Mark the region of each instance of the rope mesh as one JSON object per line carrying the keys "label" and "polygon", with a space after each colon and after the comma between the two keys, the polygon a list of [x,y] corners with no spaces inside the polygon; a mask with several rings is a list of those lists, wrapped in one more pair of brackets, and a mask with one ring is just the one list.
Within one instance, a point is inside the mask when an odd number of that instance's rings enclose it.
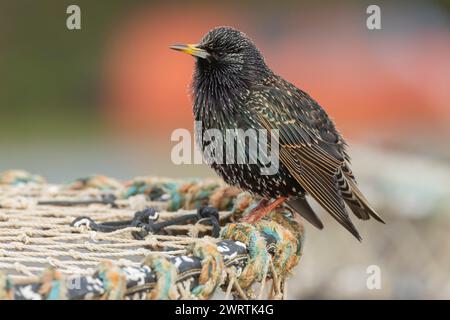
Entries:
{"label": "rope mesh", "polygon": [[[69,185],[48,185],[43,178],[20,171],[9,171],[0,175],[0,299],[209,299],[221,287],[226,298],[231,297],[244,299],[269,297],[275,299],[286,298],[285,281],[300,258],[303,238],[303,228],[294,220],[287,208],[280,208],[270,214],[270,219],[265,219],[254,225],[239,223],[238,219],[256,205],[256,200],[249,195],[215,180],[198,180],[184,181],[147,177],[140,177],[124,183],[102,176],[94,176],[77,180]],[[220,235],[215,237],[215,228],[220,226]],[[273,286],[265,285],[270,280]]]}

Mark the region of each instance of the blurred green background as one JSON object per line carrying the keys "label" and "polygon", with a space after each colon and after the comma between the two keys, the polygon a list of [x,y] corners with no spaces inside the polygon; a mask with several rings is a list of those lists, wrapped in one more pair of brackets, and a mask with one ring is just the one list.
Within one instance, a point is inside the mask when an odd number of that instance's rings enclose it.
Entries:
{"label": "blurred green background", "polygon": [[[170,159],[170,133],[177,128],[193,128],[189,90],[193,60],[167,49],[172,43],[195,42],[213,26],[229,25],[239,28],[254,39],[272,69],[309,93],[327,110],[349,142],[355,172],[367,196],[389,223],[384,227],[371,223],[358,224],[366,241],[357,243],[324,214],[326,229],[321,232],[307,226],[307,246],[304,259],[290,285],[290,298],[450,298],[450,216],[450,1],[292,1],[231,1],[216,3],[209,1],[98,1],[0,0],[0,171],[17,168],[41,174],[53,182],[64,182],[95,173],[110,175],[122,179],[148,174],[177,177],[214,176],[213,172],[203,165],[175,166]],[[369,290],[365,287],[366,267],[371,264],[380,265],[383,275],[383,290]],[[381,6],[382,30],[368,30],[366,9],[371,3]],[[81,30],[68,30],[66,9],[71,3],[81,7]]]}

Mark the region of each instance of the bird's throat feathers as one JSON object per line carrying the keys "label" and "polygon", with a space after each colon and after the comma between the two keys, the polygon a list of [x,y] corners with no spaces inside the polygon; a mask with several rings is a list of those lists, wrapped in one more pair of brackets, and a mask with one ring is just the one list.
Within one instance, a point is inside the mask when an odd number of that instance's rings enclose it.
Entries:
{"label": "bird's throat feathers", "polygon": [[198,113],[234,113],[238,111],[239,106],[246,98],[249,92],[249,86],[246,80],[240,77],[236,74],[231,73],[220,66],[214,66],[205,61],[199,60],[196,64],[193,80],[194,106],[195,117],[202,116]]}

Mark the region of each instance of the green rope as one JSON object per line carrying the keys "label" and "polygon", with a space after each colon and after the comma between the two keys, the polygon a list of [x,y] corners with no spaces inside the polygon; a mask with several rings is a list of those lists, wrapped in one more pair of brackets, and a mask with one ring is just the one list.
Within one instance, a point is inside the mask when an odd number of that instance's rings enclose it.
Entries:
{"label": "green rope", "polygon": [[215,244],[206,241],[194,243],[190,249],[191,253],[202,261],[202,269],[199,278],[199,285],[192,289],[191,293],[201,299],[207,299],[213,294],[216,288],[221,282],[224,265],[223,259]]}
{"label": "green rope", "polygon": [[154,270],[157,276],[157,281],[155,286],[149,294],[149,299],[156,300],[178,299],[178,294],[176,290],[176,286],[177,274],[176,267],[168,261],[165,257],[156,255],[148,255],[144,261],[144,265],[148,265],[152,270]]}
{"label": "green rope", "polygon": [[262,281],[263,276],[267,273],[269,265],[270,256],[266,248],[267,244],[265,239],[260,233],[255,226],[245,223],[232,223],[225,226],[222,230],[221,237],[225,239],[229,239],[242,242],[246,245],[249,252],[249,259],[247,264],[238,278],[239,284],[242,288],[247,288],[256,281]]}
{"label": "green rope", "polygon": [[0,272],[0,300],[12,300],[13,298],[13,283],[10,278],[10,277]]}
{"label": "green rope", "polygon": [[29,184],[45,184],[46,182],[44,178],[38,175],[34,175],[28,172],[20,170],[8,170],[0,174],[0,184],[17,186]]}
{"label": "green rope", "polygon": [[119,300],[124,298],[126,291],[126,278],[124,272],[118,267],[110,261],[103,261],[98,267],[96,274],[102,281],[105,292],[102,296],[101,300]]}

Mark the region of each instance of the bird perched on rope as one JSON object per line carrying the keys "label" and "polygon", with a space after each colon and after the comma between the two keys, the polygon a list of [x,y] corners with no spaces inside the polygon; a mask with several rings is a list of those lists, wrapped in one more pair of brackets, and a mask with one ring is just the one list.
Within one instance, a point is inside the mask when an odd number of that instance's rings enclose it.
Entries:
{"label": "bird perched on rope", "polygon": [[[273,72],[266,64],[262,55],[253,42],[244,33],[229,27],[218,27],[208,32],[198,44],[174,45],[170,48],[195,56],[196,60],[193,84],[194,115],[196,121],[201,121],[202,133],[209,129],[234,129],[277,130],[279,139],[278,151],[279,167],[275,174],[261,174],[261,168],[267,164],[259,160],[252,163],[230,163],[226,161],[210,163],[212,167],[227,183],[263,197],[258,206],[247,216],[242,219],[251,223],[256,221],[284,202],[316,227],[323,229],[323,224],[307,202],[305,196],[310,195],[343,226],[359,240],[360,236],[348,214],[345,203],[359,219],[367,220],[371,217],[383,223],[383,221],[370,205],[357,186],[355,178],[350,168],[350,159],[346,150],[346,142],[336,129],[334,124],[322,107],[306,93]],[[250,144],[244,143],[245,152],[248,157],[252,152]],[[204,141],[198,140],[203,151],[207,145]]]}

